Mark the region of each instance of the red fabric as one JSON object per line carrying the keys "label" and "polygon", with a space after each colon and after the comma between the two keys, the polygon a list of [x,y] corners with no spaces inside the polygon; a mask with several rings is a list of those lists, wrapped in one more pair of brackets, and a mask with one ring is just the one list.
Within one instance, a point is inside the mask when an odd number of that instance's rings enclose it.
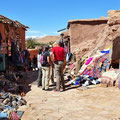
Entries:
{"label": "red fabric", "polygon": [[69,64],[69,68],[72,70],[75,66],[75,64],[73,62],[70,66]]}
{"label": "red fabric", "polygon": [[86,68],[80,75],[90,75],[90,71]]}
{"label": "red fabric", "polygon": [[93,78],[94,72],[92,68],[90,71],[90,76],[92,76]]}
{"label": "red fabric", "polygon": [[24,58],[23,52],[21,55],[22,58]]}
{"label": "red fabric", "polygon": [[19,120],[19,118],[17,114],[13,111],[14,112],[10,113],[10,117],[9,120]]}
{"label": "red fabric", "polygon": [[65,55],[65,51],[63,47],[54,47],[53,46],[52,51],[54,55],[54,61],[63,60]]}

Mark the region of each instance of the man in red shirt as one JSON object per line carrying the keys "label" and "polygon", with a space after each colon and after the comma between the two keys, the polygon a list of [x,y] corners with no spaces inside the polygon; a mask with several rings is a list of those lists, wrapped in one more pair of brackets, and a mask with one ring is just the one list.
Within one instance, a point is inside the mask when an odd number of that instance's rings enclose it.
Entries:
{"label": "man in red shirt", "polygon": [[63,47],[60,47],[60,42],[58,41],[57,40],[56,45],[57,46],[53,47],[52,51],[54,58],[54,75],[56,82],[56,90],[54,91],[60,91],[60,82],[62,85],[62,89],[65,90],[64,79],[63,71],[65,67],[66,63],[65,56],[65,51]]}

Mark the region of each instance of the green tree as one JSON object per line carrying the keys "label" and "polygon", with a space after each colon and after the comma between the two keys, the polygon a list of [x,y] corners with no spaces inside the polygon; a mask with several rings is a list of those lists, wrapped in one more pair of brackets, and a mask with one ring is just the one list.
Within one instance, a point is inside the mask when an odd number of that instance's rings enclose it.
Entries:
{"label": "green tree", "polygon": [[30,38],[27,40],[26,41],[26,45],[27,49],[34,49],[37,44],[34,39]]}
{"label": "green tree", "polygon": [[33,49],[37,46],[42,46],[47,45],[45,43],[41,43],[35,42],[35,39],[29,38],[26,40],[26,48],[29,49]]}

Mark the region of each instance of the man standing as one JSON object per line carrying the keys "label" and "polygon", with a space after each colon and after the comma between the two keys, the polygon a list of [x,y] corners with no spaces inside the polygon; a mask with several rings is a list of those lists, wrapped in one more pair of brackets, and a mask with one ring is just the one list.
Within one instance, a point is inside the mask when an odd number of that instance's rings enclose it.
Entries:
{"label": "man standing", "polygon": [[60,47],[60,42],[58,41],[57,40],[56,44],[55,48],[54,46],[52,50],[54,57],[54,67],[55,71],[54,69],[55,74],[53,75],[55,75],[56,85],[56,90],[54,91],[60,91],[60,83],[62,84],[62,88],[63,92],[65,89],[64,78],[63,71],[65,67],[66,63],[65,56],[65,51],[63,47]]}
{"label": "man standing", "polygon": [[42,89],[48,91],[49,91],[49,87],[50,73],[50,66],[52,66],[50,56],[49,50],[49,46],[45,46],[45,51],[44,51],[42,56],[41,57],[42,61],[41,59],[42,71],[42,75],[43,73],[42,78]]}
{"label": "man standing", "polygon": [[40,86],[42,86],[42,69],[40,59],[41,59],[41,55],[43,51],[43,47],[39,47],[41,48],[39,49],[37,59],[38,63],[38,67],[39,71],[38,70],[38,75],[37,82],[38,80],[37,84],[38,88]]}
{"label": "man standing", "polygon": [[54,62],[52,61],[54,61],[52,51],[53,46],[51,46],[49,50],[51,61],[52,66],[50,68],[50,78],[53,86],[54,84],[55,86],[54,77],[54,68],[53,70],[54,66]]}

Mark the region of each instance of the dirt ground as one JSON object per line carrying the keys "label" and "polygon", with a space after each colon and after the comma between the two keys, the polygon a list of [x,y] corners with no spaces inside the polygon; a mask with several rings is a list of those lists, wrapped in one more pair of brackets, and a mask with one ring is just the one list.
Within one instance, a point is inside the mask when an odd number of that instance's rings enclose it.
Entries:
{"label": "dirt ground", "polygon": [[37,72],[31,72],[27,74],[29,75],[28,80],[30,80],[29,84],[31,85],[31,90],[27,92],[25,98],[27,101],[27,105],[25,106],[20,107],[19,110],[23,110],[25,111],[22,117],[22,120],[111,120],[112,118],[116,118],[120,117],[120,90],[117,88],[112,87],[106,88],[99,86],[101,85],[94,86],[84,89],[78,88],[70,89],[66,91],[62,92],[44,91],[37,87],[36,82],[36,80],[35,82],[37,76]]}

